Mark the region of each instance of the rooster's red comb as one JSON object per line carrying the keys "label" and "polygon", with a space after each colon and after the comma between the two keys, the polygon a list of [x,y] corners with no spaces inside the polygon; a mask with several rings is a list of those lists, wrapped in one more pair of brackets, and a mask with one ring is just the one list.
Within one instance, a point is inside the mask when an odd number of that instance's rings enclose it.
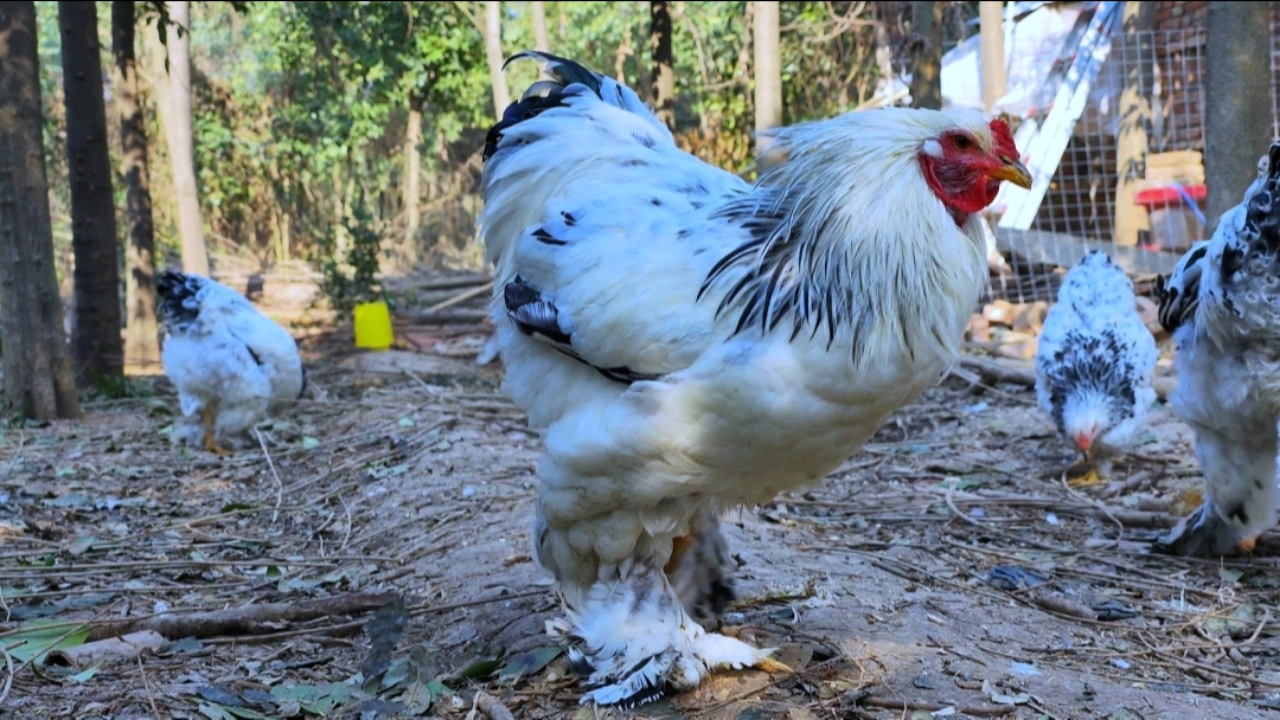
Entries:
{"label": "rooster's red comb", "polygon": [[1005,120],[998,118],[991,120],[990,125],[996,150],[1008,153],[1015,157],[1019,156],[1018,151],[1009,127]]}

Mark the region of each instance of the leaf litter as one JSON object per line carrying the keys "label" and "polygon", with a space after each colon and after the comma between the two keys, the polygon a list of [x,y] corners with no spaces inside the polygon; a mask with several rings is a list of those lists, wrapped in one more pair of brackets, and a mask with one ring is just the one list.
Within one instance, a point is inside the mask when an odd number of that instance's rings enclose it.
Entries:
{"label": "leaf litter", "polygon": [[[341,348],[347,340],[321,334],[304,342],[317,395],[263,433],[279,485],[259,447],[222,457],[172,447],[162,431],[171,421],[172,389],[164,379],[139,380],[149,395],[92,406],[82,423],[29,424],[4,430],[0,482],[0,645],[13,663],[7,705],[23,716],[138,714],[191,718],[463,716],[493,701],[520,717],[555,718],[581,715],[563,647],[548,644],[541,625],[559,611],[549,586],[527,555],[527,517],[536,489],[537,436],[498,391],[501,370],[446,357],[392,350],[374,363]],[[1280,695],[1280,641],[1270,611],[1280,600],[1280,585],[1270,577],[1278,544],[1265,534],[1253,558],[1206,562],[1150,555],[1144,543],[1169,526],[1172,498],[1200,482],[1186,431],[1158,407],[1145,446],[1117,463],[1117,488],[1067,488],[1060,477],[1072,459],[1051,432],[1032,426],[1031,392],[1006,384],[997,393],[950,380],[902,412],[825,484],[731,518],[725,527],[738,565],[738,600],[727,610],[724,632],[806,654],[795,675],[731,674],[641,709],[648,716],[738,717],[744,713],[856,717],[1077,717],[1084,707],[1101,717],[1154,703],[1172,717],[1270,707]],[[162,633],[166,644],[125,665],[106,662],[82,669],[46,663],[50,653],[144,629]],[[484,328],[451,327],[432,334],[480,346]]]}

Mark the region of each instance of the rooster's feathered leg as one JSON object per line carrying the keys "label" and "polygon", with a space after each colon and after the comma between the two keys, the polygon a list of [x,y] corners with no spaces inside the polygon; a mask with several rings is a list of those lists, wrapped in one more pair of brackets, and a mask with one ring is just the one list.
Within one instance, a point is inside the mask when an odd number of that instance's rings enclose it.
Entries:
{"label": "rooster's feathered leg", "polygon": [[[569,640],[571,666],[589,689],[581,702],[631,707],[653,701],[672,691],[681,692],[697,688],[710,670],[721,668],[740,669],[751,667],[771,672],[787,671],[787,667],[769,658],[772,650],[761,650],[735,639],[706,630],[700,622],[710,623],[729,595],[726,570],[727,548],[714,512],[708,506],[696,507],[676,538],[649,535],[635,512],[623,511],[602,514],[562,529],[552,526],[545,516],[547,495],[542,495],[534,526],[534,551],[539,565],[555,575],[566,616],[547,623],[550,635]],[[620,545],[629,549],[623,554],[613,554]]]}
{"label": "rooster's feathered leg", "polygon": [[1276,442],[1265,436],[1252,447],[1235,441],[1205,426],[1195,425],[1197,436],[1196,452],[1206,476],[1202,503],[1198,509],[1186,517],[1165,537],[1156,542],[1155,549],[1172,554],[1199,557],[1212,557],[1251,552],[1259,534],[1275,524],[1277,508],[1280,504],[1280,488],[1276,481]]}
{"label": "rooster's feathered leg", "polygon": [[711,670],[722,668],[740,669],[752,667],[769,672],[784,672],[790,669],[769,657],[771,650],[760,650],[738,640],[706,631],[690,617],[661,567],[653,562],[633,565],[629,574],[612,583],[601,583],[564,594],[568,617],[547,624],[550,634],[571,640],[570,665],[593,689],[584,695],[581,702],[609,706],[633,707],[662,698],[670,689],[679,692],[696,688]]}
{"label": "rooster's feathered leg", "polygon": [[731,569],[728,545],[720,529],[720,522],[713,510],[705,509],[694,517],[690,534],[675,540],[671,557],[663,568],[668,580],[681,600],[687,613],[707,630],[715,630],[719,625],[719,616],[727,605],[736,598],[733,580],[730,574]]}

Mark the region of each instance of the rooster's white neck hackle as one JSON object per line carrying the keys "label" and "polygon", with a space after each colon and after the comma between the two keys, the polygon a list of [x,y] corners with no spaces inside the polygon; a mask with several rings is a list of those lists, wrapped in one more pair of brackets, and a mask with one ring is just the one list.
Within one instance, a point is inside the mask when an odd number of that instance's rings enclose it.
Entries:
{"label": "rooster's white neck hackle", "polygon": [[718,214],[741,219],[756,237],[725,257],[708,278],[703,290],[726,282],[719,310],[739,312],[737,331],[787,329],[792,339],[825,337],[826,345],[850,344],[855,366],[866,348],[890,343],[910,358],[923,343],[940,343],[946,352],[957,353],[963,329],[987,279],[984,242],[978,218],[970,216],[959,230],[953,217],[926,182],[919,160],[920,152],[941,152],[936,138],[949,129],[966,128],[989,150],[992,140],[985,118],[978,111],[930,111],[888,109],[857,113],[773,131],[773,151],[787,159],[760,179],[750,193],[725,205]]}

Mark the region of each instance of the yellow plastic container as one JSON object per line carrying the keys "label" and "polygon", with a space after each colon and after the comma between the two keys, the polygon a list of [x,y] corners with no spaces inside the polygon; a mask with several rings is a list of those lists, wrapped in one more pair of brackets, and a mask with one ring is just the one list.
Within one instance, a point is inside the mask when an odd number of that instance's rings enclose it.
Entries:
{"label": "yellow plastic container", "polygon": [[354,309],[354,323],[355,347],[374,350],[386,350],[393,346],[394,338],[391,317],[387,304],[381,301],[358,304]]}

